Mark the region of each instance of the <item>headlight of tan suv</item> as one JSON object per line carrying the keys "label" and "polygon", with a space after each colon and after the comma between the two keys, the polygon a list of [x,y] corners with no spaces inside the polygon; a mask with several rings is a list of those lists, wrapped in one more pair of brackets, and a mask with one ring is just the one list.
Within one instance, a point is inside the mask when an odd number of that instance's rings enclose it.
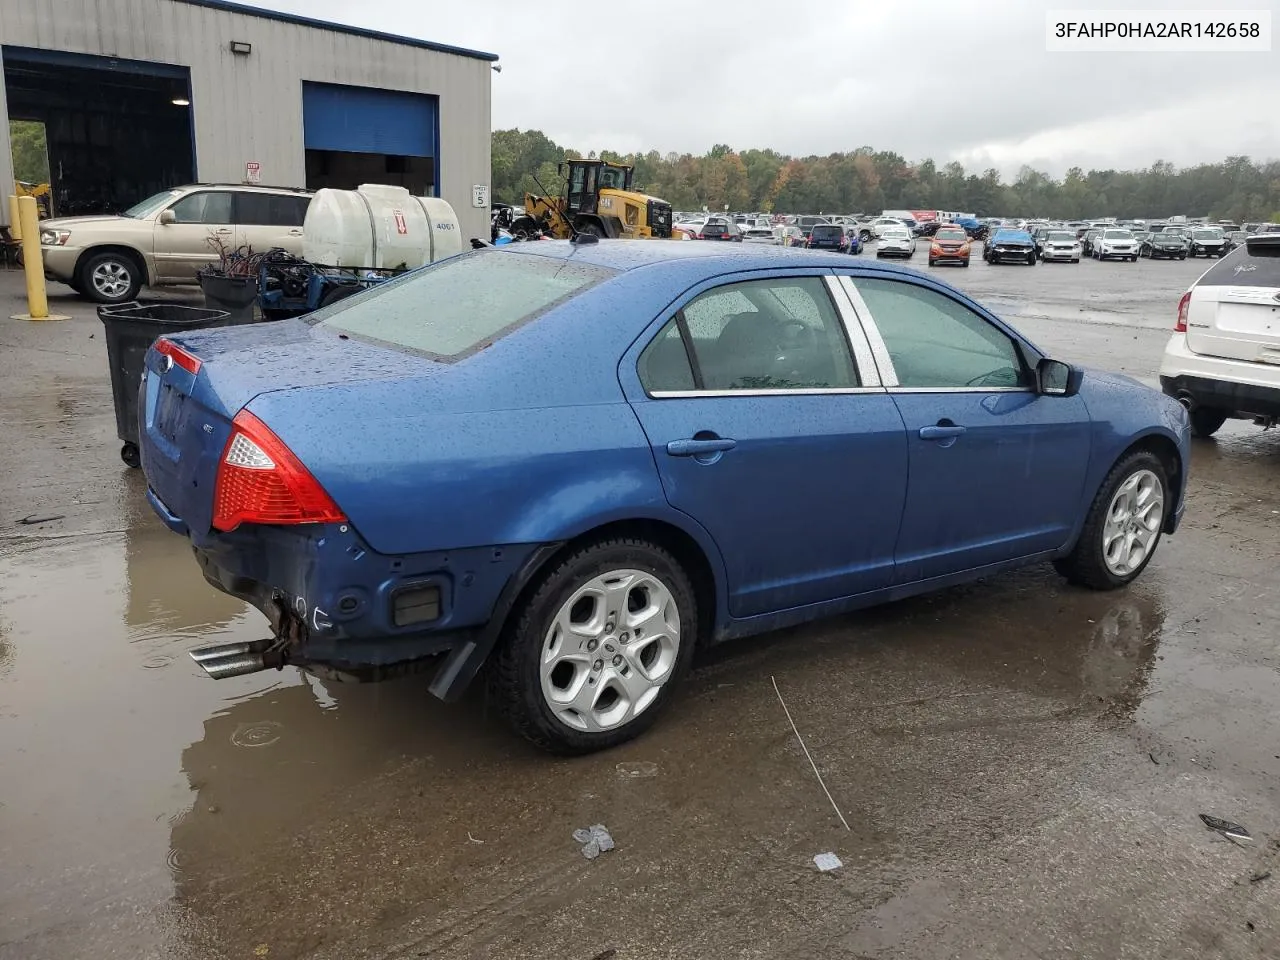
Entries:
{"label": "headlight of tan suv", "polygon": [[40,243],[44,246],[61,246],[67,243],[71,234],[69,231],[48,229],[40,231]]}

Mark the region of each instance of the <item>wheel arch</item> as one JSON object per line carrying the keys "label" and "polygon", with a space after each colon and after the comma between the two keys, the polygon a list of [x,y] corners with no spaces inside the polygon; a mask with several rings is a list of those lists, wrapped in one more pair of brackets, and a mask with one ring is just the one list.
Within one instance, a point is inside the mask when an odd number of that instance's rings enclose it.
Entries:
{"label": "wheel arch", "polygon": [[1112,467],[1121,460],[1134,452],[1143,451],[1150,452],[1161,462],[1169,482],[1172,495],[1166,514],[1163,529],[1167,533],[1173,533],[1172,527],[1176,524],[1177,509],[1185,495],[1185,467],[1177,443],[1163,433],[1153,432],[1140,437],[1123,450],[1113,462]]}
{"label": "wheel arch", "polygon": [[518,572],[512,576],[497,603],[491,620],[474,639],[453,651],[440,666],[431,684],[431,693],[447,702],[458,699],[493,653],[509,624],[546,576],[562,558],[590,543],[625,537],[646,540],[672,554],[689,576],[698,606],[698,637],[713,643],[723,636],[728,622],[727,591],[723,561],[712,538],[693,521],[664,516],[631,516],[608,518],[603,517],[579,524],[562,538],[541,545]]}
{"label": "wheel arch", "polygon": [[94,257],[106,253],[115,253],[123,255],[129,258],[139,270],[143,281],[143,286],[151,285],[153,281],[146,257],[136,248],[122,243],[104,243],[92,246],[83,250],[77,259],[74,270],[74,274],[78,281],[82,270],[87,262]]}

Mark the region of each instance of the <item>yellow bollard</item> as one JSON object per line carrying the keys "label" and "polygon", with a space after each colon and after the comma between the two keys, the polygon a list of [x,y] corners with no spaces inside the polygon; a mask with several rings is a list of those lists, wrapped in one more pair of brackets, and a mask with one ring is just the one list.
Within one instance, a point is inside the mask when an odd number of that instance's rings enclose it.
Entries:
{"label": "yellow bollard", "polygon": [[35,198],[25,196],[17,198],[18,218],[22,234],[22,247],[29,313],[14,315],[11,319],[39,320],[68,319],[65,315],[49,315],[39,236],[38,206]]}
{"label": "yellow bollard", "polygon": [[9,218],[10,226],[10,235],[15,241],[20,241],[22,237],[18,201],[17,195],[10,195],[8,199]]}

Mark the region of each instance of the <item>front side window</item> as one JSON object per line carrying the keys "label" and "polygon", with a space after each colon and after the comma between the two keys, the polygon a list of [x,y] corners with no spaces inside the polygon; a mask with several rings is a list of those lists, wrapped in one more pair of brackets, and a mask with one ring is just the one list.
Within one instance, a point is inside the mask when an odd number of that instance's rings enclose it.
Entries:
{"label": "front side window", "polygon": [[971,309],[935,291],[903,281],[856,278],[855,283],[888,350],[901,388],[1030,388],[1034,381],[1013,339]]}
{"label": "front side window", "polygon": [[[839,316],[820,277],[794,277],[736,283],[714,289],[695,298],[682,311],[697,389],[711,391],[742,391],[772,389],[833,389],[858,387],[860,383]],[[674,348],[670,348],[667,370],[679,367]],[[646,351],[657,351],[666,331]]]}
{"label": "front side window", "polygon": [[176,223],[186,224],[228,225],[232,223],[232,194],[226,191],[218,192],[207,191],[190,194],[170,207],[174,213]]}

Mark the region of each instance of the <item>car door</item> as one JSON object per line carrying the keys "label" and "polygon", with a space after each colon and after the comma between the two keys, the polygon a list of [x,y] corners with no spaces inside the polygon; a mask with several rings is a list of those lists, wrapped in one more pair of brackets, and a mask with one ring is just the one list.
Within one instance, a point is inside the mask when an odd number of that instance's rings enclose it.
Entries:
{"label": "car door", "polygon": [[303,225],[310,197],[304,195],[278,194],[256,191],[235,191],[235,229],[237,246],[250,248],[255,252],[262,253],[280,247],[297,256],[303,254]]}
{"label": "car door", "polygon": [[1033,365],[1039,357],[997,323],[951,293],[912,278],[854,275],[842,278],[878,360],[881,376],[905,423],[909,448],[909,481],[901,531],[895,553],[897,583],[913,582],[1058,549],[1068,540],[1078,517],[1090,452],[1090,419],[1082,397],[1039,394]]}
{"label": "car door", "polygon": [[730,614],[740,618],[860,593],[892,583],[894,548],[906,490],[907,442],[901,416],[879,381],[865,338],[829,271],[792,271],[729,277],[695,289],[656,323],[652,339],[639,341],[624,360],[619,374],[651,446],[668,502],[701,524],[715,540],[725,561]]}
{"label": "car door", "polygon": [[236,246],[232,207],[232,192],[223,190],[203,190],[188,194],[174,203],[158,217],[153,233],[154,254],[157,277],[166,282],[194,282],[199,269],[219,262],[222,249],[231,250]]}

